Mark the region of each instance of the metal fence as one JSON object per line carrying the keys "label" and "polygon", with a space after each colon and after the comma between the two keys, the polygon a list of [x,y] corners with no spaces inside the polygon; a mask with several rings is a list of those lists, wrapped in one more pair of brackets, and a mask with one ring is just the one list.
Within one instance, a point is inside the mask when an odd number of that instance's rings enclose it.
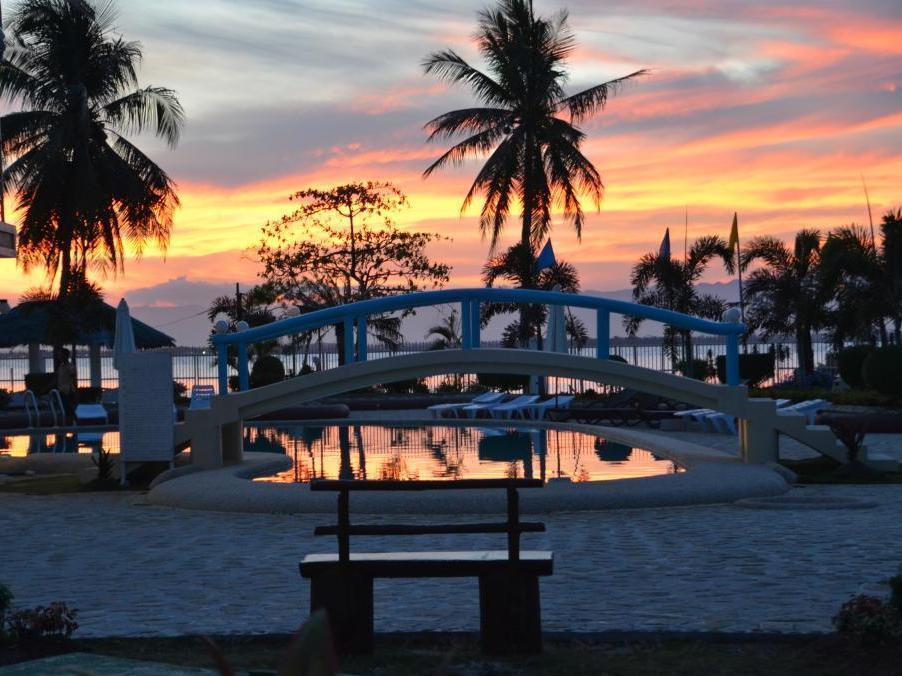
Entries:
{"label": "metal fence", "polygon": [[[177,347],[166,350],[173,355],[173,378],[189,389],[196,384],[216,385],[218,372],[215,352],[210,347]],[[611,338],[610,353],[623,358],[630,364],[671,373],[675,371],[678,361],[670,357],[661,338]],[[335,344],[312,345],[309,351],[284,349],[277,355],[282,361],[288,375],[297,375],[305,365],[317,371],[336,367],[340,358]],[[2,350],[0,354],[0,387],[12,391],[23,389],[29,363],[26,351]],[[778,382],[790,377],[799,364],[794,342],[787,340],[770,342],[751,342],[742,349],[765,352],[773,348],[777,356],[774,380]],[[700,336],[693,344],[695,359],[712,361],[726,353],[725,340]],[[431,344],[426,342],[404,343],[397,351],[390,352],[375,345],[370,347],[369,359],[420,352],[430,349]],[[101,356],[102,387],[112,389],[119,385],[111,351],[102,351]],[[552,391],[581,392],[597,384],[577,380],[551,378],[549,385]],[[814,341],[815,365],[832,368],[832,345],[820,337]],[[90,386],[88,353],[86,349],[77,351],[75,360],[81,387]],[[443,383],[453,380],[452,375],[426,377],[423,382],[433,391]],[[595,341],[591,340],[581,348],[571,347],[570,353],[595,357]],[[459,377],[458,383],[465,388],[477,381],[474,374],[466,374]],[[42,354],[46,372],[53,369],[51,351],[45,350]],[[500,343],[483,341],[482,347],[499,347]]]}

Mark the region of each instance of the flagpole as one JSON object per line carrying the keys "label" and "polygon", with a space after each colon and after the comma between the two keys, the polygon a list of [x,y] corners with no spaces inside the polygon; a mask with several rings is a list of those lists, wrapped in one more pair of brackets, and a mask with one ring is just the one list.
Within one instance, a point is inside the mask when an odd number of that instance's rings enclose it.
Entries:
{"label": "flagpole", "polygon": [[684,234],[684,263],[688,261],[688,206],[686,206],[685,209]]}

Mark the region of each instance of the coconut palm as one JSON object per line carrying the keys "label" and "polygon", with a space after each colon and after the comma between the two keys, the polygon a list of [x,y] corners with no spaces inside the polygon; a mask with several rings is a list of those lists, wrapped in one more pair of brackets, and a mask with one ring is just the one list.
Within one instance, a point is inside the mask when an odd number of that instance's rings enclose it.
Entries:
{"label": "coconut palm", "polygon": [[821,249],[819,271],[821,286],[832,291],[832,300],[829,316],[830,331],[835,348],[840,349],[848,339],[858,343],[872,343],[877,334],[885,345],[887,340],[885,319],[890,308],[887,296],[888,289],[885,285],[880,254],[868,230],[859,226],[852,225],[839,228],[829,233]]}
{"label": "coconut palm", "polygon": [[805,229],[796,234],[792,249],[779,239],[768,236],[754,238],[742,249],[741,264],[743,271],[757,260],[764,264],[748,276],[745,284],[746,320],[752,328],[760,329],[765,338],[775,335],[794,335],[801,374],[810,375],[814,370],[812,332],[825,327],[829,318],[825,309],[832,293],[821,282],[819,267],[821,255],[821,235],[817,230]]}
{"label": "coconut palm", "polygon": [[873,342],[876,335],[884,346],[890,342],[887,322],[891,327],[895,344],[900,342],[902,330],[902,210],[890,210],[884,215],[881,225],[881,241],[876,243],[867,229],[853,225],[839,228],[829,233],[821,252],[820,272],[823,286],[834,291],[831,325],[834,343],[839,347],[844,341]]}
{"label": "coconut palm", "polygon": [[[713,320],[719,320],[726,308],[726,302],[718,296],[698,293],[697,284],[711,262],[719,258],[727,272],[732,274],[734,270],[734,255],[726,241],[716,236],[705,236],[696,240],[688,251],[685,260],[675,259],[668,254],[650,252],[643,255],[632,271],[633,298],[636,302]],[[685,368],[693,368],[693,352],[691,331],[679,329],[668,325],[665,329],[665,345],[672,358],[676,358],[679,352],[677,348],[678,343],[682,343],[682,359]],[[635,335],[643,320],[633,317],[624,317],[624,325],[629,335]]]}
{"label": "coconut palm", "polygon": [[[549,291],[557,289],[566,293],[578,293],[580,288],[579,277],[575,267],[567,262],[559,261],[553,266],[539,270],[535,264],[535,257],[529,245],[517,244],[489,260],[483,268],[483,280],[488,288],[504,281],[516,288],[529,288]],[[487,324],[495,315],[519,312],[520,318],[510,323],[503,331],[502,342],[507,347],[524,346],[533,338],[541,343],[542,327],[547,319],[547,305],[528,305],[513,303],[485,303],[482,307],[482,324]],[[585,336],[585,328],[577,317],[567,322],[568,335],[577,343]]]}
{"label": "coconut palm", "polygon": [[460,319],[457,311],[452,309],[448,315],[442,316],[440,323],[429,328],[425,336],[427,340],[431,340],[430,349],[434,350],[447,349],[459,349],[462,344]]}
{"label": "coconut palm", "polygon": [[115,14],[109,2],[95,6],[85,0],[22,0],[9,24],[9,38],[0,70],[0,95],[22,109],[2,116],[3,156],[14,158],[4,176],[15,189],[21,213],[19,259],[26,270],[35,265],[43,265],[52,281],[58,279],[60,295],[64,297],[93,264],[115,271],[123,269],[124,241],[138,253],[151,241],[164,250],[169,240],[173,210],[179,205],[174,184],[167,174],[124,136],[148,130],[175,147],[185,115],[173,91],[159,87],[138,87],[136,69],[141,57],[140,45],[112,35]]}
{"label": "coconut palm", "polygon": [[536,247],[550,231],[552,207],[560,207],[580,236],[585,221],[579,195],[586,194],[598,205],[604,188],[599,172],[580,150],[585,134],[576,125],[603,109],[607,100],[623,83],[644,73],[644,69],[567,96],[564,91],[567,60],[575,48],[575,37],[568,27],[566,11],[550,19],[535,16],[527,0],[501,0],[495,8],[480,11],[476,41],[489,72],[478,71],[452,49],[432,53],[423,63],[424,70],[452,84],[468,84],[483,106],[456,110],[440,115],[426,124],[430,142],[466,136],[433,162],[424,173],[425,177],[449,165],[458,165],[469,157],[489,156],[466,195],[462,209],[466,209],[478,194],[485,195],[479,223],[484,236],[489,235],[493,251],[515,202],[519,202],[522,210],[521,245]]}

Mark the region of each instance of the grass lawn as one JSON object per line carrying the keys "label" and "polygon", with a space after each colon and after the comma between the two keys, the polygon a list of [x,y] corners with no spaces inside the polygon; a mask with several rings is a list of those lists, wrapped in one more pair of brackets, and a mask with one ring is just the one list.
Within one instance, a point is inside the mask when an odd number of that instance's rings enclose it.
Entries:
{"label": "grass lawn", "polygon": [[865,480],[836,475],[836,471],[841,467],[840,463],[830,458],[821,456],[817,458],[793,461],[789,460],[781,460],[781,464],[796,473],[799,483],[806,484],[897,484],[902,483],[902,472],[889,472],[883,473],[877,478]]}
{"label": "grass lawn", "polygon": [[[769,676],[777,675],[824,676],[886,675],[902,673],[902,646],[861,648],[834,636],[813,637],[801,636],[746,638],[712,636],[683,638],[625,636],[621,639],[576,636],[546,637],[543,655],[517,658],[485,658],[479,653],[477,639],[469,635],[421,634],[378,636],[375,655],[340,659],[341,671],[348,674],[410,675],[417,674],[539,674],[551,676],[608,675],[638,676],[689,675],[718,676],[722,675]],[[195,637],[164,639],[83,639],[69,642],[70,649],[112,656],[163,662],[179,665],[212,668],[212,663],[203,642]],[[274,671],[281,651],[290,638],[285,636],[230,637],[216,639],[236,670]],[[39,653],[13,655],[0,649],[0,663],[37,657]]]}
{"label": "grass lawn", "polygon": [[73,474],[60,474],[62,475],[39,476],[18,479],[0,484],[0,492],[40,495],[49,495],[80,492],[83,488],[80,484],[77,476]]}

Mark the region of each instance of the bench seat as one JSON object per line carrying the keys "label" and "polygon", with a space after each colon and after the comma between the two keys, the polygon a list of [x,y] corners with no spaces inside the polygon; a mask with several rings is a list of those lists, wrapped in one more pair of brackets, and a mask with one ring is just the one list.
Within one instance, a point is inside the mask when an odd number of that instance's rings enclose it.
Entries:
{"label": "bench seat", "polygon": [[[553,571],[553,553],[549,551],[521,551],[519,560],[509,561],[507,550],[491,550],[487,551],[440,551],[393,553],[351,553],[349,564],[354,573],[380,578],[449,577],[478,577],[482,575],[508,570],[513,566],[521,573],[539,576],[550,576]],[[299,566],[302,577],[309,578],[339,565],[339,556],[335,553],[306,555]]]}

